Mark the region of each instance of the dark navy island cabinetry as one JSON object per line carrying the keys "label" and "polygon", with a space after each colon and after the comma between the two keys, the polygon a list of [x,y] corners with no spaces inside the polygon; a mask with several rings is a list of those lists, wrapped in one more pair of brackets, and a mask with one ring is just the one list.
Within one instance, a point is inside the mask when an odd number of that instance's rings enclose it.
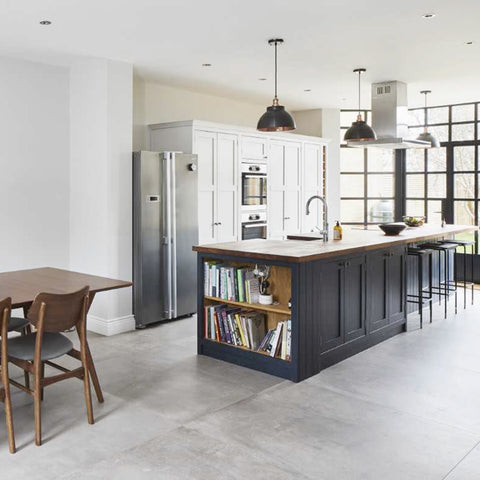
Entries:
{"label": "dark navy island cabinetry", "polygon": [[[407,252],[408,244],[445,237],[470,230],[476,227],[448,225],[444,228],[425,226],[397,237],[386,237],[381,233],[369,231],[349,231],[346,236],[348,240],[333,242],[286,240],[251,240],[193,247],[198,253],[198,353],[289,379],[296,382],[303,380],[338,362],[406,330]],[[271,305],[252,304],[237,296],[228,300],[206,294],[206,263],[233,271],[232,276],[242,281],[238,270],[253,270],[257,265],[270,267],[270,292],[278,303]],[[248,341],[249,332],[246,317],[255,317],[255,311],[265,320],[265,332],[280,330],[280,338],[286,343],[288,326],[288,355],[279,339],[277,351],[259,351]],[[241,340],[236,344],[225,336],[232,325],[225,317],[225,311],[230,314],[234,329]],[[291,298],[291,310],[288,304]]]}

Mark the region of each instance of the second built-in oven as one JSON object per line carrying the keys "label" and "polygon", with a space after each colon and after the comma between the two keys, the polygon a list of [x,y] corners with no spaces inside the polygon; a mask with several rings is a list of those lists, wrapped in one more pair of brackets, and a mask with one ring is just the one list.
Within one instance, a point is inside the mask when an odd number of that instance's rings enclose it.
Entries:
{"label": "second built-in oven", "polygon": [[242,193],[242,210],[266,210],[267,200],[267,165],[262,163],[241,163]]}
{"label": "second built-in oven", "polygon": [[241,220],[242,240],[255,239],[267,239],[267,211],[250,211],[248,212],[243,212],[241,215]]}

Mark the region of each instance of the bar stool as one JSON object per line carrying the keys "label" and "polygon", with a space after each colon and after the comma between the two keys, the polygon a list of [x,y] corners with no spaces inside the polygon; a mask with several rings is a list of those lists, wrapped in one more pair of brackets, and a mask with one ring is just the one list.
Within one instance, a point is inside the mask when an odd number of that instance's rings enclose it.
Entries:
{"label": "bar stool", "polygon": [[[417,303],[420,317],[420,328],[423,328],[423,307],[427,302],[429,305],[429,311],[430,323],[432,323],[433,283],[433,250],[424,248],[414,247],[409,247],[407,252],[409,256],[411,256],[417,259],[418,279],[417,290],[416,294],[407,294],[407,302],[412,303]],[[423,288],[423,262],[424,258],[428,258],[428,286]]]}
{"label": "bar stool", "polygon": [[[439,304],[441,304],[441,296],[445,297],[445,302],[444,317],[446,320],[448,311],[448,304],[450,293],[455,292],[455,313],[457,313],[457,284],[456,269],[454,264],[454,279],[453,286],[450,279],[449,252],[454,252],[459,245],[445,241],[443,243],[439,242],[426,243],[422,244],[422,248],[428,248],[439,252],[439,264],[438,268],[439,280],[438,287],[434,286],[433,288],[439,296]],[[444,259],[444,276],[442,281],[441,269],[442,261],[442,252]]]}
{"label": "bar stool", "polygon": [[[449,243],[456,244],[458,247],[463,248],[464,259],[463,268],[463,277],[464,299],[464,309],[466,308],[467,290],[467,286],[471,286],[471,302],[474,306],[474,258],[473,251],[474,241],[464,240],[448,240],[440,243]],[[471,266],[471,273],[470,282],[467,282],[466,266],[467,260],[466,256],[467,254],[467,247],[472,245]],[[456,260],[457,254],[457,250],[455,250],[455,272],[457,272],[457,265]]]}

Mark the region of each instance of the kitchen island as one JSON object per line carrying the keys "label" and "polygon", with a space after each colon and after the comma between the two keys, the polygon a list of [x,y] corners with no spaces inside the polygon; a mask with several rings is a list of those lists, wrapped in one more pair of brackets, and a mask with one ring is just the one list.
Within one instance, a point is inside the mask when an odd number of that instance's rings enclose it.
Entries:
{"label": "kitchen island", "polygon": [[[408,245],[450,237],[478,229],[473,226],[452,225],[438,226],[426,226],[408,229],[397,236],[386,236],[379,230],[345,230],[344,240],[324,242],[320,240],[250,240],[198,246],[193,248],[198,254],[198,353],[241,365],[295,381],[301,381],[338,362],[406,330],[406,270]],[[280,321],[286,330],[288,320],[290,339],[288,355],[272,352],[258,351],[246,342],[229,342],[223,334],[223,326],[214,322],[217,309],[228,308],[232,311],[259,312],[265,317],[266,330],[275,330]],[[205,288],[210,280],[208,267],[214,265],[232,272],[232,277],[237,278],[238,271],[254,270],[255,265],[269,266],[269,289],[276,302],[271,305],[250,304],[235,297],[235,282],[232,295],[220,297]]]}

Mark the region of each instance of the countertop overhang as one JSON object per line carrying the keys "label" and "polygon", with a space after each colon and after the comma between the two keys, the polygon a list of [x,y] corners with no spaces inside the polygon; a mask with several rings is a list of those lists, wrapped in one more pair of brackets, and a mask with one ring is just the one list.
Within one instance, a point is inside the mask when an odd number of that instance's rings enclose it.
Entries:
{"label": "countertop overhang", "polygon": [[258,239],[194,246],[193,250],[202,253],[254,258],[291,263],[302,263],[332,257],[338,257],[373,250],[420,242],[467,232],[478,230],[478,227],[469,225],[446,225],[442,227],[438,225],[431,225],[425,224],[425,226],[405,229],[399,236],[386,236],[382,231],[345,229],[342,240],[331,240],[325,243],[321,240],[268,240]]}

